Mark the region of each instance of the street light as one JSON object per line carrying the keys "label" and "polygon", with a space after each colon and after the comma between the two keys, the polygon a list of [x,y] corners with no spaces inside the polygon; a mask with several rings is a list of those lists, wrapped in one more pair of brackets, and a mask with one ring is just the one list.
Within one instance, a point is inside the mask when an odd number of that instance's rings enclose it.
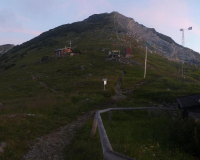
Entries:
{"label": "street light", "polygon": [[104,92],[105,90],[105,86],[107,83],[107,79],[104,78],[103,80],[104,82]]}

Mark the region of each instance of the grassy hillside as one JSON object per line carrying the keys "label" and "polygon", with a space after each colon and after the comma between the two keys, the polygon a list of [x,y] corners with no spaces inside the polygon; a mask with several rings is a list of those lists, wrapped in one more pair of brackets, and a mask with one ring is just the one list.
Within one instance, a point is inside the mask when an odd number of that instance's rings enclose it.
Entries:
{"label": "grassy hillside", "polygon": [[[199,77],[200,75],[199,68],[192,66],[184,66],[185,79],[183,83],[181,77],[181,64],[169,61],[158,54],[148,54],[147,71],[146,79],[143,78],[144,70],[144,62],[145,50],[142,42],[136,42],[129,37],[122,35],[118,35],[124,38],[124,41],[117,40],[116,34],[109,32],[102,32],[102,30],[110,29],[111,25],[104,26],[102,29],[102,24],[92,30],[85,29],[84,32],[66,32],[57,30],[50,36],[43,36],[51,33],[44,33],[42,38],[39,37],[19,46],[15,47],[8,53],[0,57],[0,72],[1,76],[0,81],[0,115],[0,142],[7,142],[8,146],[5,149],[5,153],[0,155],[0,159],[19,159],[26,153],[29,148],[29,144],[33,144],[35,139],[71,122],[78,116],[86,112],[96,108],[100,109],[110,107],[132,107],[144,105],[149,105],[150,103],[159,104],[163,102],[172,103],[176,102],[176,97],[191,94],[198,93],[200,86]],[[129,40],[132,40],[132,46],[134,57],[130,59],[134,62],[130,65],[113,61],[105,61],[108,56],[108,51],[112,49],[119,49],[121,50],[129,45]],[[121,74],[120,68],[127,72],[123,78],[122,89],[127,99],[115,102],[110,99],[115,93],[115,87],[117,80]],[[81,54],[76,56],[58,57],[54,57],[54,50],[68,45],[71,39],[72,45],[76,50],[80,50]],[[107,78],[108,82],[105,93],[103,90],[103,78]],[[45,63],[40,62],[42,58],[47,59]],[[119,45],[113,47],[113,43]]]}
{"label": "grassy hillside", "polygon": [[[112,111],[112,120],[113,121],[109,122],[108,117],[108,112],[101,115],[109,140],[114,151],[130,157],[136,160],[144,160],[148,159],[152,160],[156,159],[169,160],[181,160],[179,159],[188,160],[195,160],[199,159],[199,138],[200,124],[195,122],[194,119],[183,120],[178,118],[179,117],[174,117],[172,113],[164,111],[151,111],[151,114],[149,116],[147,110],[137,110],[133,111]],[[71,145],[66,148],[65,159],[71,159],[75,160],[82,159],[84,160],[89,159],[98,159],[103,158],[103,156],[100,139],[98,132],[96,134],[94,138],[90,138],[91,127],[92,125],[92,121],[90,121],[78,132]]]}

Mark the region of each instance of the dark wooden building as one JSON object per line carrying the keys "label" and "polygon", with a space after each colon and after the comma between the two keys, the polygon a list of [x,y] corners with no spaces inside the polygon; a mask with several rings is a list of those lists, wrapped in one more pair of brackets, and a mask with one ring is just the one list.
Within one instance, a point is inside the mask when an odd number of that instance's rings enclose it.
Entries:
{"label": "dark wooden building", "polygon": [[200,94],[193,94],[195,95],[191,95],[182,97],[178,97],[177,99],[178,103],[178,107],[181,109],[200,109]]}

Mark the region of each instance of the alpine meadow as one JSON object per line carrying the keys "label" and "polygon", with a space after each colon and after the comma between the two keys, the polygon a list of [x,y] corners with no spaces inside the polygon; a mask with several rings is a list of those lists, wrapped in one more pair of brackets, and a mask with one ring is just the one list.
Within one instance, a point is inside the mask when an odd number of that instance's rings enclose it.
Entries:
{"label": "alpine meadow", "polygon": [[[62,25],[45,32],[27,42],[15,46],[0,56],[0,146],[0,160],[17,160],[21,159],[32,160],[46,159],[83,160],[96,160],[104,158],[99,132],[92,138],[90,137],[95,111],[110,108],[148,107],[167,108],[176,110],[176,112],[153,110],[149,115],[148,110],[112,111],[112,121],[108,121],[108,113],[102,113],[102,119],[109,139],[114,151],[136,160],[157,159],[167,160],[171,159],[176,160],[196,160],[200,158],[200,123],[190,115],[188,119],[182,119],[182,111],[178,107],[176,98],[189,95],[198,94],[200,89],[200,55],[196,52],[178,44],[170,37],[157,32],[155,28],[148,28],[129,18],[117,12],[95,14],[82,21]],[[103,79],[107,79],[107,83],[104,87]],[[68,54],[66,48],[73,49]],[[146,73],[144,78],[145,68]]]}

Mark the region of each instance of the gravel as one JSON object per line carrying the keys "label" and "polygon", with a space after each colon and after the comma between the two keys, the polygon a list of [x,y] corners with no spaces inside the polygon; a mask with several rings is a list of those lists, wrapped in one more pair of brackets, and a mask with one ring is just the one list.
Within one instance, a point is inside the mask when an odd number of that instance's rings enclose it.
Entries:
{"label": "gravel", "polygon": [[66,145],[69,145],[71,142],[77,130],[81,128],[90,118],[94,116],[95,112],[96,111],[91,111],[81,116],[77,117],[77,120],[71,123],[66,126],[62,127],[58,130],[54,132],[39,138],[38,137],[38,142],[34,144],[31,148],[31,150],[21,159],[24,160],[63,160],[64,158],[64,152],[66,148]]}

